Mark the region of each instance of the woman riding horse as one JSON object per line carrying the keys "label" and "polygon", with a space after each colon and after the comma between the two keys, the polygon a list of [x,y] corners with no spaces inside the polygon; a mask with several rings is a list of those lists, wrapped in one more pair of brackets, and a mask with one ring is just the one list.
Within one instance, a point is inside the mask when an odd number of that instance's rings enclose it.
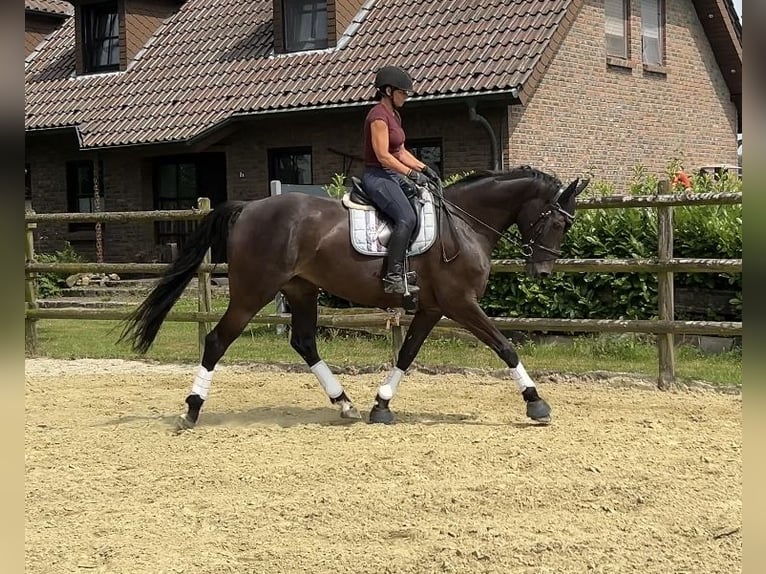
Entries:
{"label": "woman riding horse", "polygon": [[413,82],[408,73],[397,66],[385,66],[376,72],[375,83],[377,104],[372,107],[366,117],[364,127],[364,154],[365,168],[362,180],[367,193],[377,208],[390,219],[392,230],[388,245],[388,270],[383,279],[385,293],[417,293],[418,287],[414,285],[406,286],[405,263],[406,251],[416,224],[416,216],[403,188],[411,188],[413,184],[426,186],[431,180],[438,181],[439,175],[405,148],[406,138],[399,111],[413,90]]}

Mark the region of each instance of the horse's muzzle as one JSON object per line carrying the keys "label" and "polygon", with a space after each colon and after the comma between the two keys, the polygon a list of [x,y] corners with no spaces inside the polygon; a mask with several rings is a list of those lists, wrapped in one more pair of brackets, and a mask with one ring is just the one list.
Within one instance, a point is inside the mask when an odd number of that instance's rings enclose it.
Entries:
{"label": "horse's muzzle", "polygon": [[550,260],[546,261],[542,261],[538,262],[532,261],[526,263],[526,271],[527,275],[533,278],[544,278],[549,276],[552,271],[554,260]]}

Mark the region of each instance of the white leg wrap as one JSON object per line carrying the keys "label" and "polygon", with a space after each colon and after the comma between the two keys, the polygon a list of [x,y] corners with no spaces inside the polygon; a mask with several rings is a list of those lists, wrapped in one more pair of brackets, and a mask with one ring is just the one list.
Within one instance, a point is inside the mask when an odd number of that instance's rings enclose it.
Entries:
{"label": "white leg wrap", "polygon": [[343,392],[343,388],[334,376],[327,365],[324,360],[322,360],[310,367],[310,369],[318,379],[322,387],[330,399],[334,399],[340,396]]}
{"label": "white leg wrap", "polygon": [[215,371],[209,371],[200,365],[192,386],[191,394],[198,394],[204,401],[207,397],[212,383],[213,373]]}
{"label": "white leg wrap", "polygon": [[521,362],[519,362],[516,367],[510,369],[510,376],[512,380],[516,383],[519,390],[523,392],[525,388],[535,387],[535,385],[527,373]]}
{"label": "white leg wrap", "polygon": [[388,374],[384,383],[379,386],[378,395],[381,399],[391,400],[396,393],[399,384],[405,372],[395,366]]}

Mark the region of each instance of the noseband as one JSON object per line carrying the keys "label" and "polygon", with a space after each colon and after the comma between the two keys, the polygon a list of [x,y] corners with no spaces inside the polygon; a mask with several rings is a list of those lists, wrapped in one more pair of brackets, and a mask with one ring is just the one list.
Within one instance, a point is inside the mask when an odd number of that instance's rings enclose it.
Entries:
{"label": "noseband", "polygon": [[555,257],[542,260],[545,261],[556,258],[561,255],[561,251],[546,246],[537,242],[544,229],[544,223],[555,211],[563,215],[568,225],[571,225],[574,219],[573,215],[566,211],[559,205],[558,201],[565,188],[561,187],[546,208],[531,226],[533,232],[529,241],[521,245],[521,254],[528,259],[533,255],[535,249],[537,249],[551,254]]}

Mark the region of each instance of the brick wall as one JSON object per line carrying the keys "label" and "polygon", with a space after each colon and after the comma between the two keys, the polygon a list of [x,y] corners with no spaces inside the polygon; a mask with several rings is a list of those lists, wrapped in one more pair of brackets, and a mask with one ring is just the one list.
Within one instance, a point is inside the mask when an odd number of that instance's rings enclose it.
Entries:
{"label": "brick wall", "polygon": [[[225,151],[227,160],[227,194],[229,199],[256,199],[269,196],[267,151],[272,148],[310,146],[312,150],[314,184],[328,184],[336,173],[361,176],[363,168],[363,121],[369,107],[356,108],[254,120],[207,151]],[[404,106],[403,120],[408,139],[441,139],[445,175],[488,168],[490,155],[488,135],[480,125],[468,120],[468,108],[464,103],[432,107]],[[102,211],[154,210],[152,183],[152,157],[145,154],[166,155],[178,154],[179,149],[154,146],[149,153],[148,148],[101,150],[97,156],[103,164]],[[26,161],[31,167],[32,207],[40,213],[67,213],[66,162],[96,158],[94,152],[79,152],[74,133],[64,135],[28,137],[26,144]],[[154,228],[152,223],[110,223],[104,225],[104,257],[107,262],[148,262],[160,260],[160,248],[154,245]],[[39,224],[36,245],[38,252],[51,252],[61,249],[67,240],[88,260],[96,260],[95,233],[91,231],[69,232],[67,224]],[[492,125],[497,134],[503,133],[505,124],[504,108],[496,106],[478,110]]]}
{"label": "brick wall", "polygon": [[[32,198],[32,208],[41,213],[64,213],[68,212],[66,181],[66,165],[68,161],[93,160],[96,156],[91,152],[80,152],[74,134],[56,136],[28,138],[25,151],[26,155],[25,162],[30,165]],[[102,151],[98,156],[103,163],[102,200],[102,211],[128,211],[153,209],[150,161],[142,158],[135,152],[118,151]],[[154,245],[154,229],[152,223],[110,223],[104,225],[104,261],[117,261],[150,262],[158,259],[158,252]],[[96,256],[95,232],[91,230],[70,232],[68,224],[49,223],[39,223],[35,239],[36,251],[49,253],[63,248],[67,240],[87,260],[94,261]]]}
{"label": "brick wall", "polygon": [[46,36],[58,28],[64,21],[63,19],[36,15],[25,14],[25,56],[28,56],[42,41]]}
{"label": "brick wall", "polygon": [[646,166],[651,174],[663,175],[670,160],[679,158],[687,169],[714,163],[737,163],[736,110],[703,30],[690,0],[667,0],[665,74],[644,71],[641,61],[640,3],[632,2],[630,55],[633,63],[633,69],[606,65],[603,1],[589,0],[584,5],[571,30],[526,107],[513,106],[510,113],[508,160],[512,163],[528,163],[567,178],[593,171],[597,179],[613,182],[618,190],[623,190],[637,164]]}
{"label": "brick wall", "polygon": [[[320,113],[302,114],[298,116],[257,120],[245,127],[223,144],[227,154],[227,174],[229,199],[255,199],[268,195],[268,150],[274,148],[312,146],[313,178],[315,184],[329,183],[335,173],[341,173],[350,160],[329,149],[337,150],[348,156],[354,156],[348,175],[360,176],[363,168],[363,123],[368,107],[346,110],[330,110]],[[404,128],[409,140],[434,138],[442,140],[443,158],[445,175],[489,167],[489,136],[479,124],[469,121],[467,107],[463,104],[426,108],[406,105],[402,112]],[[478,111],[489,120],[497,134],[504,133],[505,111],[497,106],[483,110],[480,105]]]}

